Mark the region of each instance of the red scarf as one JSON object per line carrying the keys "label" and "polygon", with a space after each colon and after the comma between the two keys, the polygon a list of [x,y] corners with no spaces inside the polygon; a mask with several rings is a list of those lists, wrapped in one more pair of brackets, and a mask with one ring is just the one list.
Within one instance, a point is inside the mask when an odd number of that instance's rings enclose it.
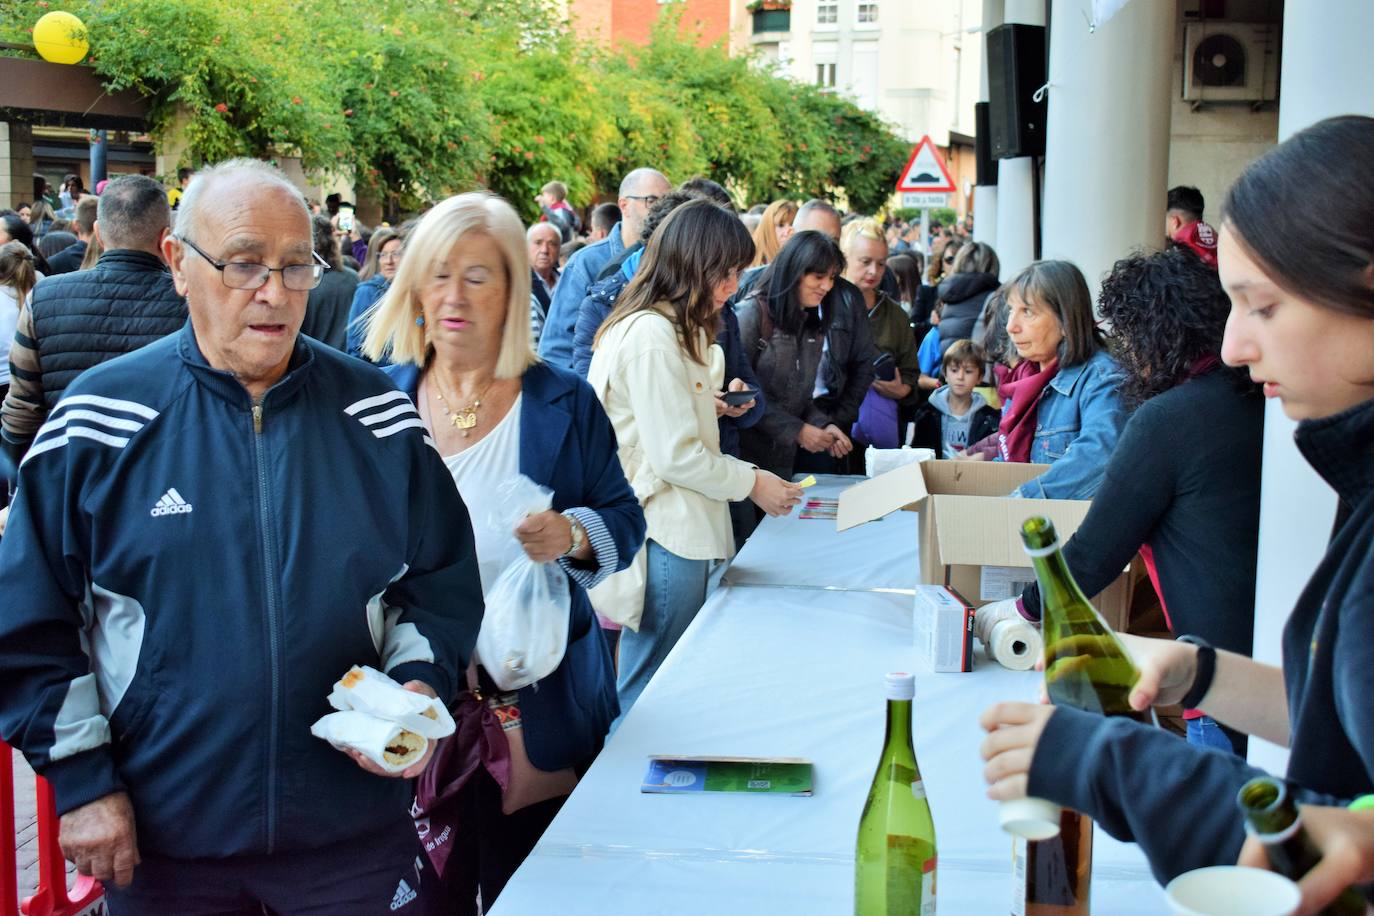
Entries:
{"label": "red scarf", "polygon": [[999,427],[999,453],[1001,460],[1006,462],[1029,463],[1034,436],[1039,402],[1046,387],[1059,372],[1057,357],[1042,368],[1027,360],[1021,361],[998,388],[999,393],[1006,404]]}

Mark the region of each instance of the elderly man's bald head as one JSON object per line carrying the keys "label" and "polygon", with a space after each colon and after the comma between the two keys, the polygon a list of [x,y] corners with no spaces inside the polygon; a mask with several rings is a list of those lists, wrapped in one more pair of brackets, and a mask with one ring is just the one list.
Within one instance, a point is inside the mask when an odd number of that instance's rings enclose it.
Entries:
{"label": "elderly man's bald head", "polygon": [[793,227],[796,232],[811,230],[818,231],[835,241],[840,240],[841,220],[837,209],[826,201],[819,199],[812,199],[803,204],[797,212],[793,222]]}
{"label": "elderly man's bald head", "polygon": [[620,186],[618,204],[621,211],[621,234],[623,243],[628,246],[638,240],[649,209],[671,190],[671,185],[666,177],[654,168],[637,168],[625,176]]}
{"label": "elderly man's bald head", "polygon": [[672,185],[659,170],[647,167],[641,167],[633,170],[624,177],[619,188],[619,197],[626,197],[636,195],[652,194],[656,196],[663,196]]}
{"label": "elderly man's bald head", "polygon": [[175,234],[180,238],[193,237],[203,226],[203,214],[219,211],[225,198],[242,200],[244,195],[275,197],[288,209],[299,208],[302,233],[307,240],[311,238],[310,212],[300,191],[278,169],[267,163],[249,158],[236,158],[208,167],[196,172],[180,201],[176,215]]}
{"label": "elderly man's bald head", "polygon": [[527,243],[533,244],[537,241],[550,240],[557,246],[562,246],[562,235],[558,228],[549,222],[535,222],[527,229],[526,236]]}

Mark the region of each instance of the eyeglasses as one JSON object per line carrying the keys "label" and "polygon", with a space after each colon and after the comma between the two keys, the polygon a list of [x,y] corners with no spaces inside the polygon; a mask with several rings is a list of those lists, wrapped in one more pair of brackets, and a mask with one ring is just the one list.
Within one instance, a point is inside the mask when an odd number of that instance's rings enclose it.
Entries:
{"label": "eyeglasses", "polygon": [[271,268],[263,264],[250,262],[224,262],[211,257],[188,238],[179,239],[220,272],[223,283],[229,288],[245,290],[256,290],[265,285],[273,272],[280,273],[284,287],[291,290],[304,291],[312,290],[318,286],[328,265],[317,253],[311,253],[317,263],[289,265],[278,268]]}
{"label": "eyeglasses", "polygon": [[942,257],[943,263],[950,264],[954,263],[955,259],[955,255],[946,255]]}
{"label": "eyeglasses", "polygon": [[399,261],[401,257],[402,252],[398,250],[396,251],[378,253],[378,261]]}
{"label": "eyeglasses", "polygon": [[632,200],[641,200],[645,202],[647,208],[652,208],[659,200],[663,199],[661,195],[625,195],[625,199]]}

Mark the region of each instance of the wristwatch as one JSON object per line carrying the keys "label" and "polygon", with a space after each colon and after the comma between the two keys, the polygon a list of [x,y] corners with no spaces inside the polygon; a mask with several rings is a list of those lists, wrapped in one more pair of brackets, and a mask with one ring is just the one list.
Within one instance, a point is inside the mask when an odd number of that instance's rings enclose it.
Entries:
{"label": "wristwatch", "polygon": [[585,533],[580,523],[575,516],[568,513],[563,513],[570,523],[571,535],[571,543],[569,549],[561,556],[569,557],[580,551],[585,541]]}

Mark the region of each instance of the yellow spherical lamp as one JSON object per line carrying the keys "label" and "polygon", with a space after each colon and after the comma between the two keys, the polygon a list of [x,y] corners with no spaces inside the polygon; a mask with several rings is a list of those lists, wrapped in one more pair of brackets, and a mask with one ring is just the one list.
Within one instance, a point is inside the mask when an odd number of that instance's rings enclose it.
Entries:
{"label": "yellow spherical lamp", "polygon": [[35,49],[45,61],[62,64],[76,64],[85,57],[89,48],[86,27],[78,17],[66,11],[52,11],[39,18],[33,29],[33,41]]}

